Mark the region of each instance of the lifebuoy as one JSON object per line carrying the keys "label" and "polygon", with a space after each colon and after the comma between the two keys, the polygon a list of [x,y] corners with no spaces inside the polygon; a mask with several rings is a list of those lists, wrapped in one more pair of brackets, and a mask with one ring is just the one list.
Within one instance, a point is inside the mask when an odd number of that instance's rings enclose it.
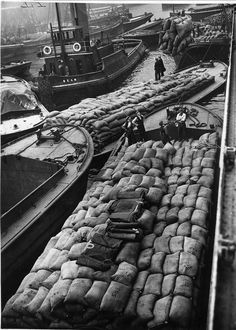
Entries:
{"label": "lifebuoy", "polygon": [[43,52],[45,55],[50,55],[52,51],[51,47],[49,46],[45,46],[44,45]]}
{"label": "lifebuoy", "polygon": [[79,52],[81,50],[81,46],[80,43],[77,42],[73,44],[73,49],[75,52]]}

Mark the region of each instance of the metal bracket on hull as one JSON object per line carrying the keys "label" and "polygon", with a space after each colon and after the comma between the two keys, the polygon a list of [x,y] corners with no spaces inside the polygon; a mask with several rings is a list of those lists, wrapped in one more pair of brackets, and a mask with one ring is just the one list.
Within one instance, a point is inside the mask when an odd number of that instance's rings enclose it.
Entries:
{"label": "metal bracket on hull", "polygon": [[235,256],[236,248],[236,241],[235,241],[228,239],[222,237],[222,235],[220,235],[219,242],[219,250],[218,252],[220,257],[226,262],[230,264],[232,264],[234,260]]}
{"label": "metal bracket on hull", "polygon": [[56,143],[60,142],[61,136],[60,131],[58,130],[51,130],[52,135],[50,136],[46,136],[42,134],[42,130],[40,129],[36,131],[36,134],[38,139],[36,143],[38,145],[42,143],[47,140],[51,140],[55,142]]}
{"label": "metal bracket on hull", "polygon": [[234,168],[235,162],[236,152],[236,148],[232,147],[225,147],[224,159],[226,166],[226,171],[232,170],[233,166]]}

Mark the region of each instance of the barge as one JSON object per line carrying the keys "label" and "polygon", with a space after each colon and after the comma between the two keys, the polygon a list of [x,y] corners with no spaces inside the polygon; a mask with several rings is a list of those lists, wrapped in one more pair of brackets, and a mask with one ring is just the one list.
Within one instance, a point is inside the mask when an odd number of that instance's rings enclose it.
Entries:
{"label": "barge", "polygon": [[[205,263],[208,263],[209,239],[214,232],[213,208],[211,204],[216,186],[217,160],[219,141],[221,135],[222,119],[201,107],[192,105],[187,108],[198,115],[199,121],[205,121],[205,126],[187,127],[188,140],[175,140],[176,127],[169,132],[172,144],[161,142],[158,133],[159,111],[151,113],[145,122],[148,137],[146,141],[127,146],[126,142],[111,156],[84,197],[64,223],[59,233],[51,238],[43,251],[12,297],[7,302],[2,313],[2,324],[6,327],[29,328],[48,328],[133,329],[171,328],[175,327],[183,329],[204,328],[206,315],[205,302],[207,296],[204,285],[207,280]],[[177,112],[186,107],[176,104]],[[161,111],[166,119],[166,108]]]}
{"label": "barge", "polygon": [[49,128],[51,124],[60,123],[68,123],[85,126],[93,138],[95,150],[95,157],[100,161],[113,150],[114,144],[123,133],[124,131],[122,127],[128,116],[134,117],[137,109],[143,116],[147,115],[154,110],[175,102],[187,102],[196,103],[217,91],[218,89],[223,88],[226,81],[227,69],[227,65],[218,61],[214,61],[213,63],[205,62],[200,65],[196,65],[169,75],[162,77],[160,81],[149,81],[145,83],[139,83],[96,98],[89,98],[82,101],[61,112],[58,112],[53,116],[46,119],[45,123]]}
{"label": "barge", "polygon": [[54,127],[48,130],[40,129],[36,132],[24,136],[3,146],[1,153],[1,273],[2,288],[1,293],[3,303],[19,284],[25,274],[29,271],[37,256],[41,252],[49,238],[56,233],[77,204],[82,199],[87,187],[88,169],[93,157],[93,144],[90,136],[84,128],[67,126]]}
{"label": "barge", "polygon": [[10,62],[1,65],[1,74],[4,75],[14,75],[19,77],[24,76],[29,73],[30,68],[32,63],[31,61],[27,61],[21,60],[23,61]]}

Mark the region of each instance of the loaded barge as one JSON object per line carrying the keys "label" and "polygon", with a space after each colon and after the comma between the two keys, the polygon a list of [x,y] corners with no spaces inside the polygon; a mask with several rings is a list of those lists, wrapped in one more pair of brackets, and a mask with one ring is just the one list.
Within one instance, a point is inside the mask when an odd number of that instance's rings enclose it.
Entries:
{"label": "loaded barge", "polygon": [[1,152],[1,227],[1,263],[2,303],[6,300],[9,295],[13,293],[25,274],[29,271],[36,257],[43,249],[49,238],[56,233],[78,203],[83,197],[86,191],[88,176],[88,169],[93,157],[93,142],[87,131],[83,128],[66,125],[61,125],[48,129],[39,129],[34,133],[29,133],[3,146]]}
{"label": "loaded barge", "polygon": [[124,131],[122,127],[126,120],[127,116],[134,117],[137,109],[143,115],[147,115],[155,109],[161,108],[166,105],[176,102],[184,101],[194,103],[198,102],[224,86],[226,80],[227,70],[227,65],[218,61],[211,63],[205,62],[201,65],[196,65],[173,74],[167,75],[157,82],[151,81],[144,83],[138,83],[128,87],[122,88],[114,92],[95,98],[86,99],[61,112],[55,112],[50,117],[46,118],[45,125],[49,127],[54,124],[65,123],[86,127],[93,139],[95,150],[95,163],[104,162],[105,158],[113,149],[115,141],[122,135]]}
{"label": "loaded barge", "polygon": [[[176,140],[177,126],[170,126],[169,134],[172,144],[160,141],[157,112],[151,113],[144,122],[148,136],[146,141],[127,146],[127,142],[123,143],[120,149],[113,153],[82,200],[67,219],[58,234],[52,237],[26,277],[4,307],[2,318],[4,327],[31,328],[56,328],[125,329],[151,329],[161,326],[165,328],[176,327],[183,329],[194,327],[203,328],[206,316],[200,308],[205,306],[206,294],[205,290],[206,272],[210,238],[214,231],[213,207],[211,207],[212,197],[216,188],[214,180],[217,170],[218,145],[221,134],[222,119],[199,106],[179,104],[175,107],[177,112],[183,109],[191,114],[196,113],[200,123],[204,121],[205,125],[192,128],[187,124],[186,139]],[[161,111],[167,122],[166,108]]]}

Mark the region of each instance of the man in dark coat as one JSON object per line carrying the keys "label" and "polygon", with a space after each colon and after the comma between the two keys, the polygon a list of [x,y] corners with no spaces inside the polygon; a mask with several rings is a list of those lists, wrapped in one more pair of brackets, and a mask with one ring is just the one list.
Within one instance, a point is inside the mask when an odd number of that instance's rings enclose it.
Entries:
{"label": "man in dark coat", "polygon": [[134,118],[132,122],[134,126],[134,133],[136,136],[136,140],[139,141],[145,141],[145,129],[143,119],[144,121],[144,116],[138,111],[136,111],[136,116]]}
{"label": "man in dark coat", "polygon": [[133,126],[132,119],[129,117],[128,116],[125,122],[122,127],[125,130],[126,136],[128,140],[128,145],[131,145],[135,143],[136,141],[133,129],[134,129],[134,124]]}
{"label": "man in dark coat", "polygon": [[162,61],[161,56],[157,56],[159,57],[155,59],[155,63],[154,67],[155,71],[155,79],[156,81],[160,79],[162,75],[163,77],[164,75],[164,71],[166,70],[164,66],[163,59]]}
{"label": "man in dark coat", "polygon": [[158,58],[160,69],[161,76],[164,76],[164,73],[166,70],[162,59],[161,56],[158,56]]}

